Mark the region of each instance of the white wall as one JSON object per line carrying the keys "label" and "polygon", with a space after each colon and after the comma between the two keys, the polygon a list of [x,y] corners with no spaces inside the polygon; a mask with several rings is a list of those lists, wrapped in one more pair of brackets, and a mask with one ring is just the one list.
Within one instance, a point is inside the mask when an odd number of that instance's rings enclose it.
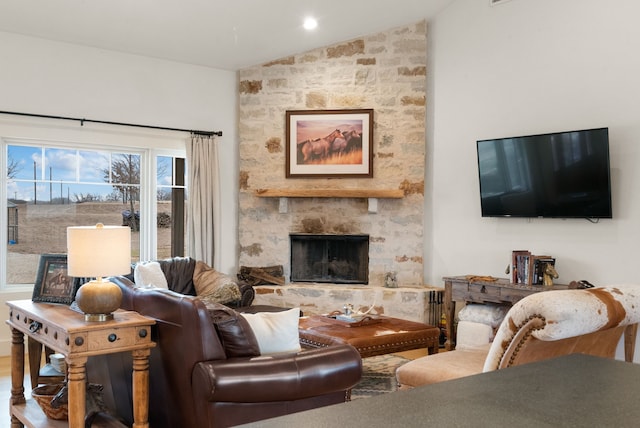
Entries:
{"label": "white wall", "polygon": [[[101,120],[200,130],[223,130],[223,136],[218,138],[220,151],[223,208],[223,242],[229,250],[222,253],[221,269],[235,273],[236,258],[237,190],[237,78],[235,72],[225,71],[49,41],[0,32],[0,55],[2,62],[0,69],[0,110],[87,118]],[[187,140],[188,134],[176,134],[183,139]]]}
{"label": "white wall", "polygon": [[[640,3],[634,0],[618,0],[613,3],[596,0],[515,0],[491,7],[488,0],[457,0],[428,25],[429,59],[426,200],[425,278],[427,283],[442,285],[441,277],[447,275],[479,274],[506,277],[504,271],[513,249],[527,249],[538,254],[551,254],[557,258],[558,282],[586,279],[597,285],[637,281],[638,245],[640,238],[640,197],[636,190],[640,180],[637,166],[640,162],[640,83],[640,27],[636,22],[640,12]],[[594,224],[585,220],[481,218],[475,141],[479,139],[596,127],[609,126],[613,195],[613,219]]]}
{"label": "white wall", "polygon": [[[229,273],[236,273],[237,249],[237,80],[236,73],[48,41],[0,32],[0,110],[75,117],[178,128],[206,130],[223,130],[223,136],[218,138],[221,158],[222,204],[222,241],[224,249],[221,255],[220,269]],[[41,137],[46,134],[41,128],[31,129],[17,125],[21,122],[0,114],[2,130],[0,136]],[[58,122],[55,126],[56,139],[84,131],[76,125]],[[7,319],[5,300],[31,297],[30,292],[0,294],[2,320]],[[0,355],[8,354],[9,329],[0,329]],[[189,134],[169,133],[185,142]],[[158,136],[158,143],[167,145],[167,137]],[[76,126],[76,131],[67,131],[71,126]]]}

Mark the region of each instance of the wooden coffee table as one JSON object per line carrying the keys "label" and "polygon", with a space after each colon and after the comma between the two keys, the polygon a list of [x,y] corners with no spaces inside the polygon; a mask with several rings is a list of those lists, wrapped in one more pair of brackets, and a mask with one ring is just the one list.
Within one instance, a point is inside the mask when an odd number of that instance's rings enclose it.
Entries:
{"label": "wooden coffee table", "polygon": [[317,348],[346,343],[356,347],[362,358],[422,348],[427,348],[428,354],[436,353],[439,345],[440,331],[438,327],[425,324],[386,316],[374,315],[371,321],[358,326],[322,315],[313,315],[300,318],[299,323],[300,342],[302,346],[310,348]]}

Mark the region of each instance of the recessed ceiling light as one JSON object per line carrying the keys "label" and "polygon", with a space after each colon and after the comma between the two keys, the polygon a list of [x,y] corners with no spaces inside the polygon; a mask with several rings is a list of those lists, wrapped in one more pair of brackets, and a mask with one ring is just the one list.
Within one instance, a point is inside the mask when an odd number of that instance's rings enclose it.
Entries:
{"label": "recessed ceiling light", "polygon": [[316,19],[312,17],[308,17],[306,18],[305,18],[303,26],[306,30],[312,30],[316,28],[318,24]]}

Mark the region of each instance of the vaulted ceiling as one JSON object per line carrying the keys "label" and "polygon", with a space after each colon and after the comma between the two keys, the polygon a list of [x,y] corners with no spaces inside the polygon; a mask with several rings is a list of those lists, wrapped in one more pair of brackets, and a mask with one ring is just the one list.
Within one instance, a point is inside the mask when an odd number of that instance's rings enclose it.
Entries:
{"label": "vaulted ceiling", "polygon": [[[0,5],[0,31],[133,54],[228,70],[236,70],[301,52],[431,18],[456,0],[153,0],[1,0]],[[319,24],[315,30],[307,31],[302,28],[303,18],[314,15]]]}

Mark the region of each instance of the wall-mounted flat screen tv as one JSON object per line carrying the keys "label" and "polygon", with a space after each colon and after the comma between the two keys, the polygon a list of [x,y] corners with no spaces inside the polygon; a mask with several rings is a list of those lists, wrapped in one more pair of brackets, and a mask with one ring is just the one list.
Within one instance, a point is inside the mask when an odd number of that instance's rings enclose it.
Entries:
{"label": "wall-mounted flat screen tv", "polygon": [[572,131],[506,138],[489,139],[477,141],[477,149],[482,217],[536,217],[600,219],[612,217],[608,128]]}

